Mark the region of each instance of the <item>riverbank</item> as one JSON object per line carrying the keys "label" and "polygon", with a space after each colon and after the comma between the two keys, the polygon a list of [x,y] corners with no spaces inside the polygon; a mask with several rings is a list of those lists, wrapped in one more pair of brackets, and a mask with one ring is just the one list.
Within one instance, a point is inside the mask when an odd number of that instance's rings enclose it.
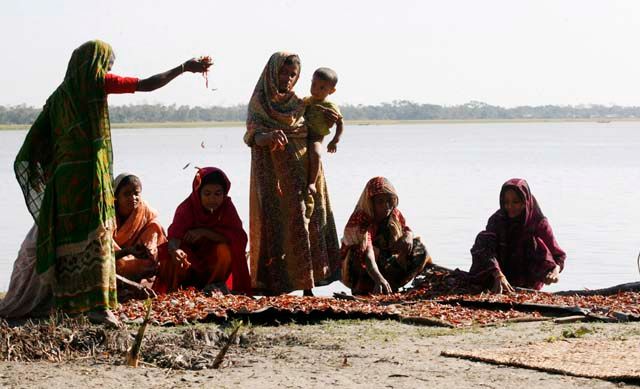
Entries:
{"label": "riverbank", "polygon": [[[599,119],[595,118],[593,119],[482,119],[460,120],[349,120],[345,122],[346,126],[390,125],[440,124],[488,123],[551,123],[592,122],[602,124],[606,124],[612,122],[635,122],[640,121],[640,118],[628,119]],[[111,123],[111,127],[115,129],[125,128],[130,129],[159,128],[194,128],[245,127],[245,121],[208,121],[206,122],[146,122],[124,123]],[[28,129],[31,125],[0,124],[0,131],[5,130],[23,130]]]}
{"label": "riverbank", "polygon": [[[488,350],[523,347],[535,344],[561,345],[569,350],[585,341],[616,342],[622,340],[637,345],[640,340],[640,323],[615,324],[587,323],[580,324],[524,323],[462,329],[453,329],[417,326],[388,321],[366,320],[326,321],[309,325],[294,324],[275,326],[242,326],[240,344],[231,346],[220,369],[184,370],[154,367],[148,364],[136,369],[97,361],[90,357],[64,362],[0,362],[0,387],[59,388],[94,388],[111,387],[128,388],[151,387],[218,387],[222,388],[255,387],[273,388],[354,387],[372,388],[409,387],[505,388],[542,386],[546,388],[617,388],[625,385],[597,379],[580,378],[525,369],[500,366],[441,356],[443,350]],[[219,331],[215,323],[169,328],[149,327],[142,352],[157,338],[174,336],[176,345],[198,331]],[[571,358],[572,352],[567,351],[567,358]],[[181,349],[175,346],[175,354]]]}

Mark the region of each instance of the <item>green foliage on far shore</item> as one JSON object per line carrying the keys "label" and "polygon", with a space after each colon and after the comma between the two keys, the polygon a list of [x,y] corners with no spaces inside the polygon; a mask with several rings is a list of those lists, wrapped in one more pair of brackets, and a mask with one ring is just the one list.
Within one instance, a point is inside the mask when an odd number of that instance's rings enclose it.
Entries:
{"label": "green foliage on far shore", "polygon": [[[591,105],[563,106],[554,105],[534,106],[523,106],[506,108],[475,101],[460,105],[448,106],[418,103],[401,100],[375,105],[342,105],[341,110],[346,120],[353,121],[457,120],[613,120],[640,118],[640,107],[634,107]],[[112,123],[179,123],[244,122],[246,118],[247,106],[242,104],[228,107],[213,106],[207,107],[181,105],[141,104],[134,105],[111,106],[109,110]],[[0,126],[29,126],[41,111],[40,107],[27,106],[23,104],[14,106],[0,106]]]}

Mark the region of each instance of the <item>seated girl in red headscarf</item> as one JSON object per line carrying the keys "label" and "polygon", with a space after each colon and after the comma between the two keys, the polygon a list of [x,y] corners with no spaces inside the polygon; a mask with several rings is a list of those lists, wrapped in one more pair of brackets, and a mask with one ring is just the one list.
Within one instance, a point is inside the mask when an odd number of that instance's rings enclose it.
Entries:
{"label": "seated girl in red headscarf", "polygon": [[226,283],[227,287],[235,292],[251,294],[251,284],[246,257],[247,236],[229,194],[230,182],[225,174],[220,169],[209,167],[198,170],[193,182],[191,195],[178,206],[172,223],[168,230],[168,244],[159,247],[159,256],[160,268],[152,289],[160,294],[170,292],[181,288],[192,287],[202,289]]}
{"label": "seated girl in red headscarf", "polygon": [[471,250],[472,260],[470,275],[475,282],[497,293],[514,292],[513,286],[540,290],[543,285],[558,282],[558,277],[564,266],[566,255],[557,243],[548,220],[543,214],[534,196],[532,195],[526,180],[514,178],[504,183],[500,193],[500,208],[489,219],[485,230],[479,233]]}
{"label": "seated girl in red headscarf", "polygon": [[415,237],[398,208],[398,195],[392,184],[385,177],[375,177],[368,182],[345,228],[341,252],[343,263],[342,282],[356,295],[376,293],[393,293],[416,276],[432,260],[420,239]]}
{"label": "seated girl in red headscarf", "polygon": [[140,179],[135,175],[128,173],[122,173],[114,181],[116,215],[117,219],[117,225],[114,235],[114,245],[116,260],[116,273],[129,280],[139,282],[144,279],[148,279],[154,276],[157,269],[157,246],[167,242],[164,230],[157,219],[159,213],[149,206],[141,196],[142,186]]}

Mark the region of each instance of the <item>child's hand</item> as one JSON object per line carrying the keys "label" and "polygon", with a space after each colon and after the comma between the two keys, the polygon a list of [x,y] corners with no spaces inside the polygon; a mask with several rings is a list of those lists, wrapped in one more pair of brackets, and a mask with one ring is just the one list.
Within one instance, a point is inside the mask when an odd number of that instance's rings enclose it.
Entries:
{"label": "child's hand", "polygon": [[327,151],[330,153],[335,153],[337,150],[337,146],[338,140],[336,139],[332,139],[327,146]]}
{"label": "child's hand", "polygon": [[329,128],[333,127],[333,125],[341,119],[342,119],[342,116],[332,109],[324,107],[320,105],[316,107],[320,108],[324,115],[325,119],[326,122]]}

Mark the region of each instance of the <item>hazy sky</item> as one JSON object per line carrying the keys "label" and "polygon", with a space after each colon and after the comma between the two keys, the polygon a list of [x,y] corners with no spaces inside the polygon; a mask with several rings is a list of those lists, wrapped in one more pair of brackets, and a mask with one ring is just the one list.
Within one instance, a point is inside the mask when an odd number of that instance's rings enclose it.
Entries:
{"label": "hazy sky", "polygon": [[73,49],[89,39],[99,38],[110,43],[118,56],[113,72],[121,75],[145,77],[170,68],[193,56],[208,54],[215,58],[209,84],[218,91],[206,90],[201,76],[188,74],[157,92],[110,97],[110,104],[141,103],[170,103],[194,105],[230,105],[247,102],[263,66],[273,51],[286,50],[298,53],[302,60],[302,77],[296,88],[299,95],[307,95],[313,69],[322,66],[333,67],[341,77],[333,100],[339,103],[372,104],[402,99],[425,103],[453,105],[475,100],[511,107],[518,105],[599,103],[603,104],[640,105],[640,0],[540,0],[332,1],[267,0],[191,1],[53,1],[3,0],[0,15],[0,105],[26,104],[40,106],[63,78],[68,60]]}

